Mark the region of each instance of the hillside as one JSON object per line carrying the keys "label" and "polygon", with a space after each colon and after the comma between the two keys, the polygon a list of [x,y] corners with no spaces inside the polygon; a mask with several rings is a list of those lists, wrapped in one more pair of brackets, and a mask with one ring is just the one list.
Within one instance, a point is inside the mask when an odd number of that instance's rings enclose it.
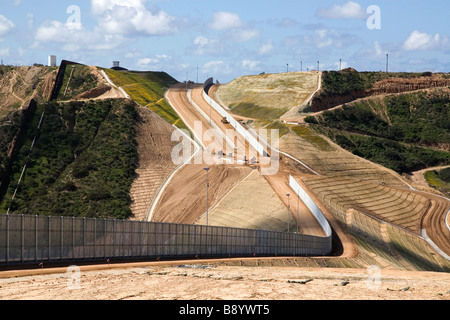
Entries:
{"label": "hillside", "polygon": [[[283,100],[272,100],[272,108],[268,110],[253,107],[262,103],[262,97],[250,94],[258,89],[259,83],[255,81],[256,90],[251,82],[233,82],[234,88],[230,91],[230,83],[216,88],[216,99],[245,121],[248,126],[254,129],[278,129],[280,134],[280,150],[303,162],[319,174],[298,177],[333,214],[355,242],[359,254],[347,259],[339,259],[330,263],[358,264],[367,266],[367,260],[374,259],[373,263],[389,267],[417,270],[448,270],[449,262],[434,253],[422,237],[422,230],[428,228],[429,236],[432,229],[437,231],[431,236],[445,252],[449,253],[448,234],[443,217],[450,206],[444,199],[414,191],[415,184],[407,175],[410,171],[449,164],[449,92],[446,87],[448,79],[442,75],[398,73],[390,74],[367,72],[360,73],[350,69],[342,72],[323,72],[322,90],[315,95],[311,106],[297,111],[298,117],[308,115],[305,123],[281,119],[282,112],[272,112],[283,108]],[[326,109],[339,104],[348,103],[329,111],[310,113],[319,101],[326,102]],[[245,100],[240,109],[232,104],[232,98]],[[293,90],[283,92],[294,100],[297,93]],[[223,92],[236,93],[227,97]]]}
{"label": "hillside", "polygon": [[52,68],[43,66],[21,67],[16,67],[0,65],[0,119],[4,118],[11,112],[19,110],[23,107],[27,107],[31,98],[39,102],[47,101],[53,87],[54,78],[56,77],[56,68]]}
{"label": "hillside", "polygon": [[318,116],[307,117],[305,121],[312,124],[314,128],[322,132],[342,147],[361,157],[380,164],[402,174],[423,169],[430,167],[441,166],[450,164],[450,90],[437,89],[426,92],[422,91],[388,96],[380,99],[365,99],[361,101],[352,103],[331,111],[327,111]]}
{"label": "hillside", "polygon": [[[141,212],[146,210],[152,195],[147,193],[144,200],[139,194],[141,180],[146,178],[148,169],[155,172],[150,178],[157,189],[171,169],[161,170],[161,166],[170,160],[172,126],[133,101],[125,99],[116,86],[111,86],[101,73],[101,69],[64,60],[59,69],[43,67],[17,68],[2,67],[3,76],[0,89],[8,99],[1,110],[5,115],[0,120],[0,171],[2,179],[0,183],[0,212],[91,217],[131,218],[143,219]],[[149,72],[123,74],[110,69],[109,74],[130,82],[142,77],[153,102],[163,104],[165,89],[175,80],[166,74]],[[20,100],[26,107],[20,111],[16,100]],[[152,142],[148,142],[148,136],[153,136]],[[149,87],[153,88],[150,94]]]}
{"label": "hillside", "polygon": [[322,89],[314,98],[311,105],[311,111],[315,112],[326,110],[339,105],[353,101],[357,99],[384,94],[389,94],[407,92],[432,88],[444,88],[450,86],[450,79],[447,75],[441,74],[433,74],[428,72],[422,73],[396,73],[374,72],[358,72],[353,69],[349,68],[338,72],[336,71],[327,71],[323,72]]}
{"label": "hillside", "polygon": [[165,93],[168,88],[178,82],[165,72],[147,72],[125,71],[118,71],[110,69],[101,69],[108,75],[115,85],[122,88],[135,102],[142,106],[146,107],[161,117],[167,122],[175,125],[181,128],[185,128],[185,126],[179,118],[177,114],[167,102],[164,96]]}
{"label": "hillside", "polygon": [[221,85],[218,89],[216,95],[220,101],[231,109],[233,113],[240,116],[262,120],[269,120],[279,118],[288,112],[294,109],[294,114],[305,107],[304,103],[317,88],[319,79],[319,73],[293,72],[290,73],[276,74],[265,74],[254,76],[247,76],[238,78],[225,85]]}
{"label": "hillside", "polygon": [[[38,105],[34,113],[25,124],[25,129],[18,146],[14,161],[10,184],[3,199],[1,210],[5,213],[9,208],[12,213],[92,217],[105,217],[126,218],[131,215],[129,193],[136,165],[136,154],[135,129],[137,114],[134,103],[123,100],[106,100],[95,102],[75,102],[62,103],[52,102],[46,106]],[[18,186],[21,174],[26,165],[25,174]],[[40,130],[37,129],[45,108],[45,115],[42,119]]]}

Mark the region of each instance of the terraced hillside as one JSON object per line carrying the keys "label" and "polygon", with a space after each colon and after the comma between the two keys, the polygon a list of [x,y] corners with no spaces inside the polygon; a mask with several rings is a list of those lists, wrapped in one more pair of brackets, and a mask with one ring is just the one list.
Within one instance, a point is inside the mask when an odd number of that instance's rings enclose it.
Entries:
{"label": "terraced hillside", "polygon": [[359,157],[341,148],[326,137],[322,136],[306,125],[301,125],[297,126],[290,126],[290,132],[284,135],[280,141],[280,150],[284,151],[305,163],[310,167],[320,174],[331,177],[347,177],[380,184],[386,184],[392,186],[407,187],[407,185],[401,176],[391,170]]}
{"label": "terraced hillside", "polygon": [[[132,220],[145,221],[151,205],[164,182],[177,167],[171,160],[171,153],[173,149],[179,142],[171,140],[175,128],[148,109],[142,107],[138,109],[139,117],[137,128],[137,136],[138,166],[136,170],[136,177],[131,188],[130,193],[132,202],[131,207],[133,214]],[[186,140],[182,143],[189,143]],[[192,151],[195,148],[191,146]]]}
{"label": "terraced hillside", "polygon": [[402,253],[402,257],[408,260],[411,265],[418,265],[422,268],[433,265],[449,269],[450,261],[434,253],[434,249],[428,244],[424,237],[423,231],[425,228],[433,239],[446,254],[450,254],[450,244],[446,240],[450,236],[450,232],[441,221],[427,222],[425,217],[430,215],[443,216],[450,208],[450,202],[415,191],[388,187],[382,185],[345,178],[317,177],[308,177],[303,179],[305,183],[336,215],[343,224],[347,225],[350,231],[366,240],[372,241],[380,245]]}
{"label": "terraced hillside", "polygon": [[[406,74],[384,75],[372,73],[360,74],[352,70],[347,70],[350,75],[359,79],[363,97],[369,88],[378,88],[371,97],[348,104],[353,106],[347,110],[346,118],[332,117],[334,126],[326,126],[327,115],[345,108],[339,107],[332,111],[312,115],[306,123],[294,124],[280,120],[280,114],[260,112],[265,116],[253,116],[253,95],[244,95],[247,100],[242,111],[234,108],[220,94],[225,85],[215,88],[216,99],[227,107],[253,129],[278,129],[280,134],[280,150],[299,160],[319,174],[298,177],[327,207],[340,222],[351,233],[359,252],[353,260],[343,259],[342,263],[354,264],[375,257],[376,263],[385,266],[424,270],[449,270],[450,264],[444,256],[450,252],[448,240],[450,235],[445,225],[445,215],[449,208],[449,202],[441,198],[413,190],[415,184],[401,168],[423,168],[446,163],[448,143],[448,105],[447,90],[440,87],[439,77],[420,74]],[[354,136],[375,140],[377,134],[396,138],[398,143],[396,153],[404,150],[415,158],[403,158],[401,154],[397,159],[398,166],[391,166],[361,152],[352,152],[341,143],[340,134],[350,140]],[[398,92],[387,84],[401,83],[400,92],[422,89],[424,76],[425,89],[413,93],[382,96],[376,94]],[[394,159],[394,155],[386,145],[381,143],[376,156]],[[353,92],[352,83],[338,81],[341,88],[335,89]],[[252,83],[247,83],[241,92],[252,92]],[[361,148],[377,144],[361,143]],[[361,96],[350,96],[348,102]],[[312,110],[302,109],[304,115]],[[380,85],[386,83],[385,92]],[[346,126],[347,131],[342,130],[342,126]],[[404,80],[396,82],[399,77]]]}
{"label": "terraced hillside", "polygon": [[367,99],[349,104],[328,112],[306,118],[305,121],[310,123],[316,128],[327,135],[342,147],[361,157],[371,160],[402,174],[431,167],[450,165],[450,133],[448,129],[450,125],[450,91],[445,88],[406,94],[390,95],[380,99]]}

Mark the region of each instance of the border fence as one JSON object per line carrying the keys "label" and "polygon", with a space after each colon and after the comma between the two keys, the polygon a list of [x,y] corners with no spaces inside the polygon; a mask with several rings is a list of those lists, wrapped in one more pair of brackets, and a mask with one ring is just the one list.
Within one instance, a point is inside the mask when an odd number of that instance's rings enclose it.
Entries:
{"label": "border fence", "polygon": [[4,215],[0,216],[0,265],[49,262],[114,259],[119,260],[136,259],[222,257],[279,256],[322,256],[331,253],[331,237],[321,237],[292,233],[196,225],[190,225],[119,220],[48,216]]}

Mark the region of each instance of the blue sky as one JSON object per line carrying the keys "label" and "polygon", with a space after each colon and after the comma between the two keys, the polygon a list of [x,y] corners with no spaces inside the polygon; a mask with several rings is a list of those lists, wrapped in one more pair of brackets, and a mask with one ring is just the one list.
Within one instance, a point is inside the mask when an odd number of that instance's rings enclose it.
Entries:
{"label": "blue sky", "polygon": [[271,73],[316,69],[318,60],[320,70],[338,70],[340,58],[343,68],[352,67],[361,71],[376,71],[385,69],[386,53],[390,58],[389,71],[420,72],[425,71],[450,72],[450,2],[445,0],[418,1],[414,0],[320,0],[316,1],[290,0],[236,0],[218,1],[194,0],[96,0],[70,1],[0,0],[0,57],[6,65],[19,65],[46,64],[48,55],[55,54],[58,60],[67,59],[90,65],[112,67],[112,60],[120,60],[121,66],[135,70],[166,71],[180,81],[188,79],[197,81],[197,69],[200,82],[211,76],[225,83],[239,76],[264,72]]}

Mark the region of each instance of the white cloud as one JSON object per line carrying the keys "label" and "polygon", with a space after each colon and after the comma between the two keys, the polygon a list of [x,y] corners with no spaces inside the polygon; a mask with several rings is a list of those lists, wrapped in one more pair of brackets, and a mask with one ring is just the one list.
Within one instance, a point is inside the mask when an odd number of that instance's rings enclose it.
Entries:
{"label": "white cloud", "polygon": [[243,24],[239,16],[239,15],[233,13],[221,11],[222,12],[217,12],[213,14],[213,21],[210,27],[214,30],[227,30],[241,27]]}
{"label": "white cloud", "polygon": [[235,42],[246,42],[256,37],[260,34],[259,30],[251,28],[242,28],[238,29],[234,29],[229,32],[227,32],[225,36],[227,40]]}
{"label": "white cloud", "polygon": [[255,70],[260,64],[261,63],[260,61],[250,60],[243,60],[241,63],[242,68],[251,70]]}
{"label": "white cloud", "polygon": [[91,29],[86,29],[81,23],[75,28],[68,22],[64,23],[57,21],[48,21],[42,24],[36,31],[34,47],[39,47],[41,43],[63,43],[63,50],[73,52],[81,49],[92,50],[109,50],[123,46],[126,40],[138,35],[151,36],[172,34],[178,29],[174,24],[175,18],[162,11],[153,13],[145,7],[146,0],[91,0],[91,8],[93,15],[98,19],[98,25]]}
{"label": "white cloud", "polygon": [[314,31],[314,35],[307,35],[303,37],[304,44],[308,45],[313,46],[319,49],[332,48],[342,48],[356,44],[361,41],[357,36],[349,34],[342,34],[335,30],[331,29],[319,29]]}
{"label": "white cloud", "polygon": [[332,19],[367,19],[367,14],[360,4],[350,1],[342,5],[335,5],[330,8],[321,8],[316,11],[316,16],[323,18]]}
{"label": "white cloud", "polygon": [[11,21],[4,16],[2,15],[0,15],[0,37],[1,37],[5,35],[11,31],[15,26],[12,21]]}
{"label": "white cloud", "polygon": [[116,35],[106,34],[97,29],[93,31],[86,30],[82,28],[75,29],[68,23],[64,24],[58,21],[51,21],[40,26],[36,32],[35,39],[37,42],[32,46],[36,47],[42,42],[46,43],[53,42],[63,44],[62,50],[73,52],[83,48],[89,50],[109,50],[120,46],[124,38],[120,35]]}
{"label": "white cloud", "polygon": [[224,75],[231,74],[232,72],[232,68],[223,61],[219,60],[214,60],[216,61],[211,61],[203,65],[202,70],[204,74],[213,75]]}
{"label": "white cloud", "polygon": [[137,65],[142,68],[149,68],[154,69],[161,68],[171,60],[171,57],[167,55],[152,55],[152,56],[144,58],[138,60]]}
{"label": "white cloud", "polygon": [[0,56],[2,57],[9,56],[10,54],[10,49],[9,47],[7,48],[0,48]]}
{"label": "white cloud", "polygon": [[433,35],[425,33],[422,33],[418,31],[413,31],[403,45],[403,49],[407,51],[416,51],[437,50],[442,49],[448,47],[449,43],[448,36],[442,36],[438,34]]}
{"label": "white cloud", "polygon": [[261,55],[265,55],[271,53],[274,49],[275,47],[272,40],[270,39],[265,42],[259,47],[258,52]]}
{"label": "white cloud", "polygon": [[140,34],[155,36],[156,35],[166,35],[176,33],[178,29],[175,23],[177,18],[171,16],[162,10],[154,14],[145,7],[146,0],[91,0],[92,10],[93,14],[98,17],[99,26],[107,32],[114,34],[121,34],[125,35]]}
{"label": "white cloud", "polygon": [[193,44],[186,49],[187,54],[194,55],[202,56],[209,55],[214,55],[223,54],[226,49],[226,43],[216,38],[208,38],[201,36],[199,36],[194,39]]}

